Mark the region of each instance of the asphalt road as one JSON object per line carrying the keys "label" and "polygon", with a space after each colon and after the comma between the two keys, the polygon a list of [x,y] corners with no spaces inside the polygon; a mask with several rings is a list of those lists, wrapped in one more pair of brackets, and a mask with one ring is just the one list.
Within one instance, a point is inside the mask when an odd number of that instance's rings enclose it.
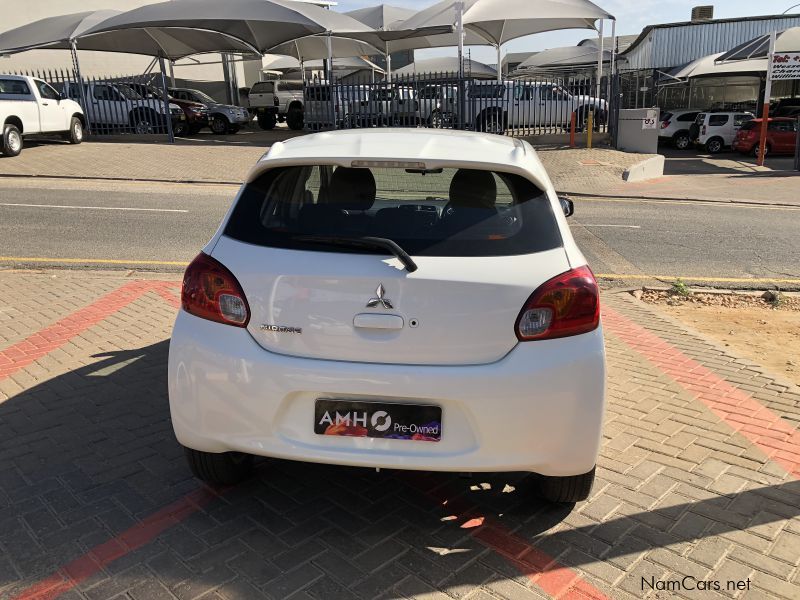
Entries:
{"label": "asphalt road", "polygon": [[[52,267],[181,270],[212,235],[236,193],[236,187],[229,186],[41,180],[3,179],[0,185],[0,267]],[[597,274],[626,274],[642,279],[647,276],[681,277],[690,282],[708,279],[778,280],[787,288],[800,287],[800,209],[718,203],[657,201],[598,198],[576,198],[576,214],[570,221],[577,241]]]}

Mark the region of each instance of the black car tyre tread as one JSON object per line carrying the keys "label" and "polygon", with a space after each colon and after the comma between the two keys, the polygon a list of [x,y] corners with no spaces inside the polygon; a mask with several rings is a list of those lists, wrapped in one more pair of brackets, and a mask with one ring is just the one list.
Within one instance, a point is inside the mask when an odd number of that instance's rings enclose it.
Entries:
{"label": "black car tyre tread", "polygon": [[277,122],[276,116],[271,113],[259,113],[257,119],[259,127],[264,130],[272,130],[276,126]]}
{"label": "black car tyre tread", "polygon": [[589,472],[582,475],[562,477],[542,476],[539,482],[539,492],[542,498],[550,502],[557,503],[573,503],[585,500],[588,498],[591,492],[595,477],[596,467]]}
{"label": "black car tyre tread", "polygon": [[688,149],[691,145],[691,138],[689,132],[685,131],[681,131],[676,133],[673,137],[673,144],[677,149],[684,150]]}
{"label": "black car tyre tread", "polygon": [[187,462],[194,476],[206,482],[218,485],[233,485],[245,479],[251,474],[253,467],[253,459],[252,455],[235,452],[219,453],[209,453],[184,447]]}
{"label": "black car tyre tread", "polygon": [[[706,151],[711,154],[717,154],[721,152],[724,147],[724,143],[722,139],[717,137],[714,137],[707,141],[705,145]],[[717,149],[716,143],[720,144]]]}
{"label": "black car tyre tread", "polygon": [[223,135],[228,133],[230,129],[231,125],[229,121],[225,116],[221,115],[214,115],[210,126],[213,134],[219,135]]}
{"label": "black car tyre tread", "polygon": [[[23,146],[22,137],[19,130],[15,125],[8,124],[3,127],[2,144],[2,153],[4,156],[11,157],[17,156],[21,153]],[[18,138],[19,142],[17,147],[12,143],[12,139],[17,139]]]}
{"label": "black car tyre tread", "polygon": [[302,110],[295,108],[288,110],[286,120],[288,127],[292,130],[299,130],[303,129],[304,123],[304,114]]}

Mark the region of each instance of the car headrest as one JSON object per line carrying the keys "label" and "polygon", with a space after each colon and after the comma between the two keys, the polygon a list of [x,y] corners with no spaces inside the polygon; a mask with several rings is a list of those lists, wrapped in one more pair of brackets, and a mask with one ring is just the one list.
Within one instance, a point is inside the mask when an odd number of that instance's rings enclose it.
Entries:
{"label": "car headrest", "polygon": [[452,207],[475,208],[495,208],[497,193],[497,187],[493,174],[488,171],[465,169],[459,169],[451,180],[449,191],[449,202]]}
{"label": "car headrest", "polygon": [[327,194],[327,203],[345,210],[354,210],[365,211],[373,206],[376,196],[376,183],[373,175],[369,169],[337,167],[331,178]]}

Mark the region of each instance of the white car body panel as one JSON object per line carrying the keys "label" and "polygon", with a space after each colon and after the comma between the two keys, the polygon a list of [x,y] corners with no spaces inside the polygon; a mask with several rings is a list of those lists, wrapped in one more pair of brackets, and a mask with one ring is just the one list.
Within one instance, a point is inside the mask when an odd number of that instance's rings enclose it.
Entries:
{"label": "white car body panel", "polygon": [[[479,257],[413,256],[419,270],[410,273],[391,255],[308,251],[256,246],[223,235],[233,207],[203,251],[230,269],[241,285],[252,314],[247,329],[208,321],[180,310],[173,333],[169,361],[169,396],[174,429],[181,444],[205,452],[237,451],[280,458],[346,465],[448,471],[530,471],[553,476],[583,475],[593,469],[599,449],[605,398],[605,356],[601,326],[588,333],[560,339],[519,342],[513,326],[530,293],[550,278],[587,263],[572,237],[551,182],[533,148],[525,142],[501,136],[451,131],[367,129],[304,136],[275,144],[248,174],[249,183],[276,166],[329,164],[350,167],[353,161],[393,161],[423,163],[427,169],[450,167],[496,170],[525,177],[546,193],[562,238],[562,248],[516,256]],[[319,398],[435,405],[442,407],[442,441],[436,442],[327,436],[314,433],[314,404]],[[394,307],[371,314],[366,305],[381,283]],[[301,328],[302,336],[261,329],[266,324]]]}
{"label": "white car body panel", "polygon": [[38,79],[27,76],[16,76],[0,74],[0,78],[22,81],[27,87],[29,94],[20,94],[0,95],[0,124],[7,122],[9,118],[16,117],[23,124],[22,131],[23,136],[42,134],[69,132],[72,116],[84,114],[78,103],[68,99],[51,99],[42,97],[37,86]]}

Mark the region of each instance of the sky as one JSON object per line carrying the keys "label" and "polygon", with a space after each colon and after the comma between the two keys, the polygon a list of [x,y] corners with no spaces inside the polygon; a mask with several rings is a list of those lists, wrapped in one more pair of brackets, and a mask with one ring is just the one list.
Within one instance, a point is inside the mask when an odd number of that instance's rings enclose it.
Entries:
{"label": "sky", "polygon": [[[639,34],[645,26],[653,24],[689,21],[692,7],[699,5],[715,5],[714,18],[729,18],[760,15],[780,14],[800,0],[596,0],[592,0],[617,18],[617,35]],[[570,30],[536,35],[512,41],[502,47],[503,54],[513,52],[536,51],[554,47],[574,45],[583,39],[598,35],[590,30]],[[469,52],[472,59],[491,64],[496,63],[496,51],[490,47],[471,47]],[[340,0],[335,10],[343,12],[377,4],[382,0]],[[386,4],[418,10],[434,4],[434,0],[388,0]],[[455,48],[417,51],[418,58],[448,55],[455,55]],[[606,30],[610,36],[610,23],[606,22]],[[798,6],[791,14],[800,14]]]}

